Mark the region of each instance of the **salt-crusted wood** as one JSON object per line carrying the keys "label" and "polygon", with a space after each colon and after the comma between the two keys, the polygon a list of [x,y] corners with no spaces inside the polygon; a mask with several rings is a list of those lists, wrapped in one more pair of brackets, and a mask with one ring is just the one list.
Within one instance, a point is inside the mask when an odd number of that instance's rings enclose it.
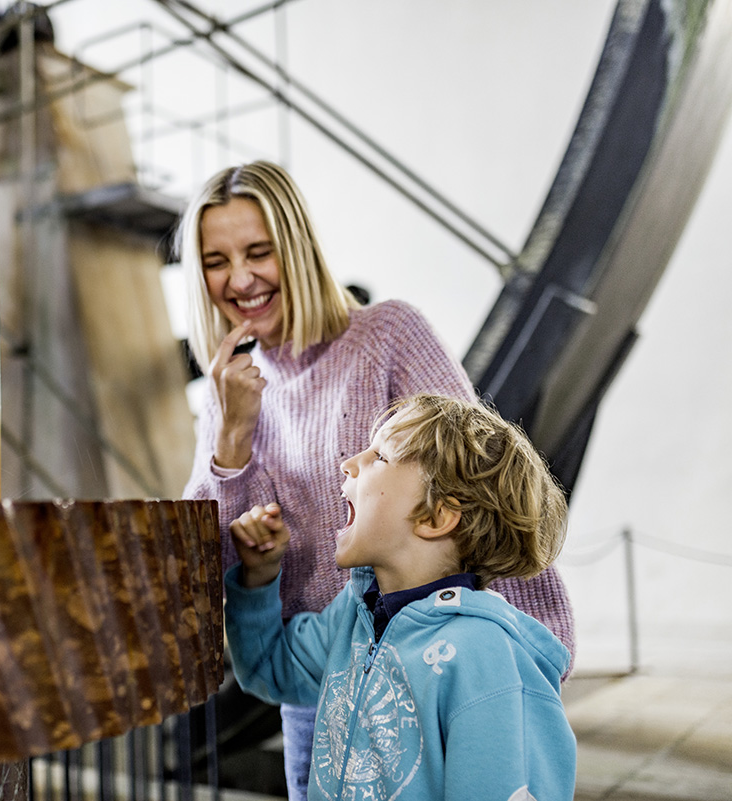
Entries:
{"label": "salt-crusted wood", "polygon": [[86,742],[117,735],[135,727],[153,724],[205,701],[223,681],[223,630],[220,551],[217,506],[215,501],[156,501],[130,500],[111,502],[3,502],[0,511],[0,763],[78,746]]}

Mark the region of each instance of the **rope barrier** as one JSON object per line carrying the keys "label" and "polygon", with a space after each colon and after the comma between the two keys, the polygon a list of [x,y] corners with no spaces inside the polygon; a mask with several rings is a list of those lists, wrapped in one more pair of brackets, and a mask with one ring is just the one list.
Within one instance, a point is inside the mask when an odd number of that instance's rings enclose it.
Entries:
{"label": "rope barrier", "polygon": [[732,567],[732,555],[695,548],[677,543],[666,541],[652,535],[634,534],[630,537],[633,542],[650,549],[663,552],[693,561],[702,562]]}
{"label": "rope barrier", "polygon": [[623,535],[616,533],[589,549],[584,553],[577,552],[573,553],[562,552],[562,561],[566,564],[577,567],[587,565],[599,561],[604,558],[621,544]]}
{"label": "rope barrier", "polygon": [[571,552],[563,551],[561,558],[564,563],[570,566],[583,566],[600,560],[613,551],[625,538],[631,542],[649,549],[694,561],[713,564],[719,566],[732,566],[732,554],[726,554],[692,547],[668,541],[656,536],[644,534],[637,534],[628,529],[621,532],[612,534],[602,539],[596,538],[582,553],[578,550]]}

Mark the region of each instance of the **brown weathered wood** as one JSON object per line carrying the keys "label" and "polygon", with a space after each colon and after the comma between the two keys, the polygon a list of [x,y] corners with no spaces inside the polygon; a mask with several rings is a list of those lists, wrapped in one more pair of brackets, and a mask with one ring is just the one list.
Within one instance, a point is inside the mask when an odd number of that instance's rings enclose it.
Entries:
{"label": "brown weathered wood", "polygon": [[214,501],[130,501],[105,502],[3,502],[0,512],[0,762],[66,749],[153,723],[205,701],[223,681],[223,622],[217,506]]}

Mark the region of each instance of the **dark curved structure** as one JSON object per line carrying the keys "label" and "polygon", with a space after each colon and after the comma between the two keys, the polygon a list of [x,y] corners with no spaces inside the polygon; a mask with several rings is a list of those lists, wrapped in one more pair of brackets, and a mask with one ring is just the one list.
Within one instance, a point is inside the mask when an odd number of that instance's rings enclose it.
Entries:
{"label": "dark curved structure", "polygon": [[732,4],[726,0],[690,2],[653,0],[619,0],[591,88],[558,173],[530,234],[497,301],[465,357],[464,365],[483,396],[492,400],[505,416],[522,422],[537,446],[543,450],[569,493],[575,482],[599,403],[637,337],[635,327],[672,254],[701,189],[726,120],[732,95]]}

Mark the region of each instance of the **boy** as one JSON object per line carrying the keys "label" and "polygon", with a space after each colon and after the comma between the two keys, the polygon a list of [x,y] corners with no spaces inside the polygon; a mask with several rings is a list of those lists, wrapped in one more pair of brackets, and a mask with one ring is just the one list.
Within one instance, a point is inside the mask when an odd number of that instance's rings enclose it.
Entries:
{"label": "boy", "polygon": [[365,799],[527,801],[571,801],[574,790],[576,743],[560,702],[559,682],[569,663],[569,652],[546,628],[485,588],[495,577],[530,577],[552,563],[563,543],[566,503],[542,460],[522,432],[485,406],[432,395],[419,395],[399,403],[373,437],[371,447],[343,462],[343,493],[349,511],[346,525],[336,536],[336,563],[352,570],[348,586],[320,613],[303,613],[282,624],[278,592],[280,563],[290,537],[277,504],[254,508],[230,525],[240,562],[226,573],[226,629],[236,677],[243,689],[273,703],[318,704],[308,799]]}

